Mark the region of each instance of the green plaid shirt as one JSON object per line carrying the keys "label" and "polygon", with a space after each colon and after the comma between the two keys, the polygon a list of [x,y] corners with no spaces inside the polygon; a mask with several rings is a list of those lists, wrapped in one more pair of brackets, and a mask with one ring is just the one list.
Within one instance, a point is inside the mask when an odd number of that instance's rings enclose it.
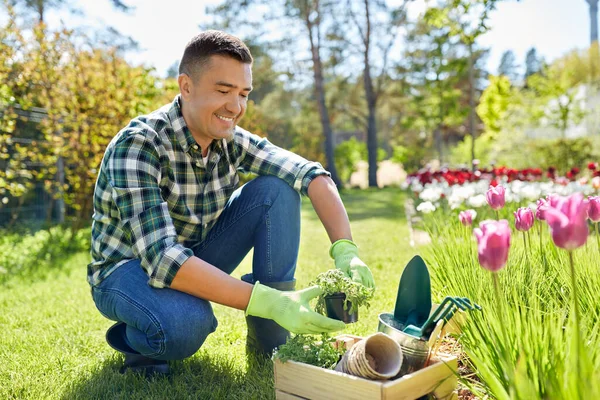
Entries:
{"label": "green plaid shirt", "polygon": [[213,141],[209,147],[208,160],[205,167],[200,149],[186,126],[181,110],[181,101],[178,95],[173,102],[148,115],[136,118],[117,134],[108,146],[102,161],[94,192],[94,209],[92,228],[92,261],[88,266],[88,283],[97,285],[118,267],[131,259],[139,259],[149,278],[148,285],[158,288],[169,287],[179,268],[193,253],[190,247],[202,241],[215,223],[232,193],[239,185],[238,170],[264,175],[275,175],[306,196],[309,183],[315,176],[328,174],[319,163],[312,162],[272,144],[267,140],[237,127],[232,137]]}

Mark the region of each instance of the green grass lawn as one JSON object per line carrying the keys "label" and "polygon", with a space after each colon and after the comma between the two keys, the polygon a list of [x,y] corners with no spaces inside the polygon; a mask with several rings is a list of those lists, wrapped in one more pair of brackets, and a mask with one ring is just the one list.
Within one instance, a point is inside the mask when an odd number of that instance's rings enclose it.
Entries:
{"label": "green grass lawn", "polygon": [[[104,340],[105,331],[113,323],[100,315],[92,301],[89,287],[85,279],[88,254],[79,252],[66,260],[61,268],[55,268],[51,278],[28,279],[14,278],[0,290],[0,399],[99,398],[147,399],[152,398],[226,398],[235,399],[258,398],[274,398],[272,368],[269,363],[257,369],[248,369],[244,350],[246,328],[243,312],[216,305],[214,310],[219,322],[218,330],[210,336],[197,354],[186,360],[173,362],[171,377],[148,380],[131,373],[120,375],[117,371],[122,359]],[[347,327],[346,332],[363,335],[377,331],[377,316],[379,312],[392,311],[402,268],[416,251],[408,246],[408,232],[403,209],[403,195],[399,190],[386,189],[377,191],[349,191],[343,195],[351,220],[354,238],[361,248],[361,257],[372,269],[377,285],[375,297],[369,310],[361,309],[359,322]],[[333,267],[333,263],[328,257],[328,239],[308,200],[304,198],[302,237],[297,273],[298,287],[304,287],[319,273]],[[252,269],[248,256],[234,274],[237,278]]]}

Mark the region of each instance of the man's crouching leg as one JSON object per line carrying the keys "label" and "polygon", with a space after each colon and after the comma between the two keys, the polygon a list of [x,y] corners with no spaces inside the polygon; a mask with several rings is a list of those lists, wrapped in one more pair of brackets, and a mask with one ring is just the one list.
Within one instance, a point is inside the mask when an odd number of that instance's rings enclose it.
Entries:
{"label": "man's crouching leg", "polygon": [[125,361],[120,373],[130,370],[150,375],[154,373],[165,374],[169,372],[167,361],[184,359],[196,353],[210,333],[215,331],[217,324],[211,305],[208,301],[168,288],[158,289],[147,286],[147,276],[140,267],[139,260],[134,260],[118,268],[104,281],[92,289],[93,299],[100,312],[108,318],[118,322],[109,329],[106,335],[106,340],[110,346],[125,355]]}

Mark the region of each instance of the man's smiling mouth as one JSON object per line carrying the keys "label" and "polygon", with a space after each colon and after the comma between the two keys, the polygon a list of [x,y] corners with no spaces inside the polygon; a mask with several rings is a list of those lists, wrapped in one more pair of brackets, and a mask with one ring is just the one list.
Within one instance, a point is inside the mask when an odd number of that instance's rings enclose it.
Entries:
{"label": "man's smiling mouth", "polygon": [[214,114],[216,117],[224,121],[231,122],[233,122],[235,118],[231,117],[226,117],[216,114]]}

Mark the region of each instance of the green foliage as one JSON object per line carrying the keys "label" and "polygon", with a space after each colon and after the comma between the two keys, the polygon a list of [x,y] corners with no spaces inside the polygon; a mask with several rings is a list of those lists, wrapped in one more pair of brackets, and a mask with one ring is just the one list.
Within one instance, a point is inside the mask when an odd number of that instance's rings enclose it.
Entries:
{"label": "green foliage", "polygon": [[392,161],[401,164],[406,171],[414,171],[419,169],[423,166],[422,163],[425,156],[425,146],[421,146],[417,145],[409,147],[399,145],[393,147],[393,154],[391,158]]}
{"label": "green foliage", "polygon": [[371,299],[373,298],[374,292],[374,288],[368,288],[358,283],[353,281],[344,273],[336,268],[319,274],[314,281],[311,282],[311,285],[318,285],[324,292],[318,297],[315,309],[321,314],[325,314],[325,297],[329,295],[340,293],[344,293],[346,297],[344,301],[344,309],[348,311],[348,303],[351,303],[349,313],[354,313],[362,306],[369,308]]}
{"label": "green foliage", "polygon": [[[408,100],[402,114],[403,136],[405,144],[407,140],[405,130],[414,131],[420,136],[421,132],[431,136],[438,132],[434,143],[439,152],[438,158],[442,158],[443,132],[456,129],[463,124],[468,113],[468,109],[462,99],[466,90],[462,86],[467,78],[467,65],[468,61],[459,50],[460,38],[456,35],[451,34],[447,26],[437,27],[420,20],[408,33],[406,43],[406,49],[403,55],[403,60],[399,71],[402,75]],[[428,143],[421,143],[422,147],[427,147]],[[425,151],[419,152],[421,157],[425,155]],[[421,161],[414,159],[417,163]]]}
{"label": "green foliage", "polygon": [[529,110],[534,121],[543,121],[549,125],[560,130],[564,137],[568,128],[582,121],[586,114],[583,104],[583,100],[579,95],[579,89],[580,79],[575,75],[575,71],[570,63],[556,62],[541,73],[532,75],[528,78],[527,83],[529,89],[526,93],[529,103]]}
{"label": "green foliage", "polygon": [[329,369],[334,369],[341,357],[345,352],[345,348],[341,346],[340,347],[334,346],[336,340],[325,333],[318,340],[316,336],[310,335],[295,335],[288,339],[286,343],[280,346],[278,350],[274,353],[273,358],[281,360],[282,363],[290,360],[312,365],[322,368]]}
{"label": "green foliage", "polygon": [[367,151],[366,144],[357,140],[353,137],[341,143],[335,148],[334,152],[336,167],[339,176],[343,183],[348,183],[352,174],[357,171],[358,162],[367,158]]}
{"label": "green foliage", "polygon": [[26,230],[22,231],[4,231],[0,236],[0,284],[5,282],[10,278],[16,276],[27,278],[33,275],[43,276],[49,273],[52,269],[60,266],[61,260],[76,252],[88,250],[90,246],[90,229],[84,229],[74,233],[70,229],[57,226],[33,233]]}
{"label": "green foliage", "polygon": [[[3,118],[0,141],[0,160],[5,160],[0,167],[0,195],[23,196],[37,182],[43,182],[47,190],[55,198],[62,198],[72,212],[72,228],[76,230],[82,227],[92,213],[92,193],[98,167],[107,145],[114,135],[134,117],[157,108],[166,96],[172,101],[175,87],[172,80],[163,82],[154,76],[151,69],[130,66],[114,49],[79,47],[80,37],[66,30],[52,32],[43,24],[36,25],[30,33],[16,26],[14,15],[10,15],[6,26],[0,30],[1,47],[0,62],[0,77],[7,76],[0,88],[0,105],[9,107]],[[18,140],[21,132],[14,132],[16,116],[11,107],[17,105],[26,110],[32,107],[42,107],[48,115],[37,126],[42,137],[32,143],[24,145]],[[56,180],[59,160],[64,166],[65,184]],[[27,169],[29,164],[37,165],[36,169]]]}
{"label": "green foliage", "polygon": [[499,133],[503,126],[509,107],[515,105],[513,102],[516,97],[511,88],[511,83],[508,77],[504,76],[489,76],[490,83],[481,96],[479,104],[476,109],[478,115],[486,127],[486,131],[495,134]]}
{"label": "green foliage", "polygon": [[591,139],[587,138],[578,138],[576,139],[565,139],[541,140],[533,142],[531,149],[531,156],[537,166],[546,169],[551,166],[556,167],[559,174],[564,174],[572,168],[575,167],[582,169],[586,166],[588,162],[595,161],[599,153],[594,153],[594,147]]}
{"label": "green foliage", "polygon": [[478,37],[486,33],[489,29],[487,22],[489,18],[489,14],[495,9],[497,3],[503,0],[451,0],[446,2],[439,8],[433,7],[427,10],[425,14],[425,20],[430,24],[437,27],[448,26],[452,34],[460,36],[462,42],[468,46],[472,46],[476,41]]}
{"label": "green foliage", "polygon": [[[490,157],[492,149],[494,145],[494,139],[491,133],[484,133],[475,139],[475,153],[477,157],[482,165],[488,165],[492,160]],[[471,159],[471,136],[465,136],[462,141],[457,144],[451,151],[450,160],[452,164],[463,164],[470,165]]]}

